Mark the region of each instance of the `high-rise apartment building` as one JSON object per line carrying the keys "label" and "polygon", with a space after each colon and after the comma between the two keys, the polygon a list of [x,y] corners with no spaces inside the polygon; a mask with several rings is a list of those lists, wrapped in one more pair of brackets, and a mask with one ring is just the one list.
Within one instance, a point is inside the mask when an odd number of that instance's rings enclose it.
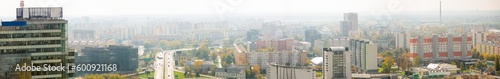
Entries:
{"label": "high-rise apartment building", "polygon": [[350,12],[348,13],[344,13],[344,20],[339,22],[340,26],[340,31],[341,31],[339,36],[344,37],[352,37],[357,36],[359,35],[358,30],[358,15],[359,14]]}
{"label": "high-rise apartment building", "polygon": [[293,51],[293,43],[294,39],[292,38],[285,38],[287,39],[271,40],[260,40],[255,42],[256,44],[256,46],[257,50],[261,49],[270,48],[277,51]]}
{"label": "high-rise apartment building", "polygon": [[424,35],[418,36],[414,36],[409,39],[409,42],[410,56],[413,60],[417,55],[421,60],[426,62],[431,61],[441,61],[452,60],[456,60],[464,58],[470,58],[472,55],[471,49],[472,45],[472,39],[470,35],[464,34],[459,34],[455,35],[442,35],[422,36]]}
{"label": "high-rise apartment building", "polygon": [[377,59],[377,53],[378,49],[377,45],[372,42],[368,40],[356,39],[344,38],[340,38],[342,39],[333,39],[329,41],[331,47],[332,46],[338,46],[349,47],[350,49],[351,54],[350,59],[352,64],[356,67],[363,72],[370,73],[378,73],[378,69],[377,64],[378,66]]}
{"label": "high-rise apartment building", "polygon": [[351,64],[350,51],[348,47],[331,47],[329,48],[324,48],[323,51],[323,65],[322,63],[323,69],[323,79],[351,79]]}
{"label": "high-rise apartment building", "polygon": [[396,48],[400,48],[407,49],[409,48],[409,42],[410,34],[406,33],[396,33],[395,36],[395,40],[396,46],[395,44]]}
{"label": "high-rise apartment building", "polygon": [[73,36],[72,40],[96,40],[95,31],[93,30],[74,30],[73,32]]}
{"label": "high-rise apartment building", "polygon": [[18,72],[14,71],[17,64],[23,65],[25,62],[27,66],[38,66],[43,67],[43,65],[60,66],[70,66],[74,65],[75,57],[75,51],[68,51],[66,42],[67,38],[66,31],[68,21],[62,18],[62,7],[34,7],[30,8],[17,8],[17,20],[13,21],[2,21],[0,25],[0,75],[2,78],[11,79],[29,78],[38,79],[63,79],[70,78],[74,77],[74,70],[70,70],[65,67],[65,71],[40,71]]}
{"label": "high-rise apartment building", "polygon": [[358,29],[358,13],[348,12],[350,13],[344,13],[344,21],[347,21],[351,23],[351,25],[350,23],[351,27],[350,30],[353,31],[357,31]]}
{"label": "high-rise apartment building", "polygon": [[351,24],[353,24],[349,21],[340,21],[340,36],[348,36],[349,35],[349,31],[351,31],[351,27],[352,29]]}
{"label": "high-rise apartment building", "polygon": [[477,52],[484,53],[493,54],[500,55],[500,42],[494,41],[487,41],[489,42],[485,42],[478,44],[477,44],[473,47],[475,48]]}

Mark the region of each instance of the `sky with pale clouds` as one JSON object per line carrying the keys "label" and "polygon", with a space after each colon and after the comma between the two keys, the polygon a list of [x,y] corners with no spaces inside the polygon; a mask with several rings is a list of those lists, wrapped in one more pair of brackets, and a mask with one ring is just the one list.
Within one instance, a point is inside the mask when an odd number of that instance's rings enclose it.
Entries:
{"label": "sky with pale clouds", "polygon": [[[222,14],[226,13],[239,14],[266,13],[314,13],[337,12],[365,12],[385,10],[392,12],[397,12],[404,11],[408,12],[417,11],[439,11],[439,0],[25,0],[25,7],[48,7],[53,6],[60,7],[64,7],[64,16],[81,16],[104,15],[137,15],[160,14],[168,14],[172,15],[181,14]],[[465,11],[488,10],[500,10],[500,0],[442,0],[442,7],[443,11]],[[0,16],[15,16],[15,8],[18,8],[20,0],[0,0]]]}

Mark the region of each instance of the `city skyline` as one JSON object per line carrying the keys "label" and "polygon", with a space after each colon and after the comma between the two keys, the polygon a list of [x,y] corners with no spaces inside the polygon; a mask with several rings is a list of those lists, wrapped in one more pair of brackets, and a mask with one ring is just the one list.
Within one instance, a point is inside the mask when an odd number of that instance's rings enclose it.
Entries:
{"label": "city skyline", "polygon": [[[439,11],[439,0],[384,0],[380,1],[362,0],[349,1],[347,0],[337,0],[333,1],[329,0],[304,1],[292,0],[289,1],[285,0],[254,0],[250,1],[246,0],[235,0],[233,1],[217,0],[197,1],[193,0],[172,1],[152,0],[141,1],[131,0],[112,1],[110,0],[40,0],[25,0],[25,7],[64,7],[66,12],[64,16],[94,16],[117,15],[169,15],[192,14],[211,14],[222,15],[255,14],[263,14],[276,13],[280,14],[315,13],[330,13],[355,12],[359,13],[368,12],[389,12],[393,14],[396,14],[400,12],[416,12]],[[461,0],[442,0],[442,11],[496,11],[500,10],[500,5],[497,5],[500,1],[494,0],[481,0],[477,1]],[[15,9],[11,8],[18,8],[20,0],[0,0],[0,4],[5,6],[0,8],[4,12],[0,13],[0,17],[4,17],[8,15],[14,15]]]}

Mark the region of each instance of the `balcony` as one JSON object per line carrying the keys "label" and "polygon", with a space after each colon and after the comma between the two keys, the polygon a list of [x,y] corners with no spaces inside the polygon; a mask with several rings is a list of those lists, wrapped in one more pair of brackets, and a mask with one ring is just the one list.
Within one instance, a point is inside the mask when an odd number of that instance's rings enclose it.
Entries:
{"label": "balcony", "polygon": [[62,45],[60,44],[51,44],[49,45],[36,45],[22,46],[1,46],[0,49],[23,49],[38,48],[51,48],[62,47]]}
{"label": "balcony", "polygon": [[65,53],[59,52],[40,52],[38,53],[30,53],[32,57],[33,56],[45,56],[58,55],[65,55]]}
{"label": "balcony", "polygon": [[0,34],[9,34],[24,33],[49,33],[58,32],[62,32],[62,30],[58,29],[43,30],[6,30],[4,29],[0,31]]}

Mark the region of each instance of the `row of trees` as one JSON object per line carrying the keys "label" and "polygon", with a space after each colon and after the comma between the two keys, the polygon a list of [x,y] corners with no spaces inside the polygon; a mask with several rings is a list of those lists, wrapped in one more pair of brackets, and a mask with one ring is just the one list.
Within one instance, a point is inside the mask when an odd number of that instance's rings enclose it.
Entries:
{"label": "row of trees", "polygon": [[406,71],[410,70],[412,66],[413,67],[417,67],[422,66],[423,63],[420,57],[416,56],[414,58],[412,62],[410,58],[410,54],[407,50],[399,48],[398,49],[390,50],[385,50],[384,52],[380,53],[379,52],[379,57],[381,57],[383,58],[383,62],[381,64],[379,69],[379,73],[389,73],[391,72],[391,68],[395,65],[397,65],[399,70],[400,69]]}
{"label": "row of trees", "polygon": [[[472,58],[476,58],[481,60],[479,61],[478,61],[473,65],[475,66],[470,66],[469,69],[473,69],[486,70],[488,72],[493,72],[491,73],[495,72],[496,74],[500,73],[500,55],[485,53],[481,53],[477,51],[475,50],[477,49],[473,49],[472,52]],[[487,65],[487,61],[493,61],[493,66],[489,66]]]}

